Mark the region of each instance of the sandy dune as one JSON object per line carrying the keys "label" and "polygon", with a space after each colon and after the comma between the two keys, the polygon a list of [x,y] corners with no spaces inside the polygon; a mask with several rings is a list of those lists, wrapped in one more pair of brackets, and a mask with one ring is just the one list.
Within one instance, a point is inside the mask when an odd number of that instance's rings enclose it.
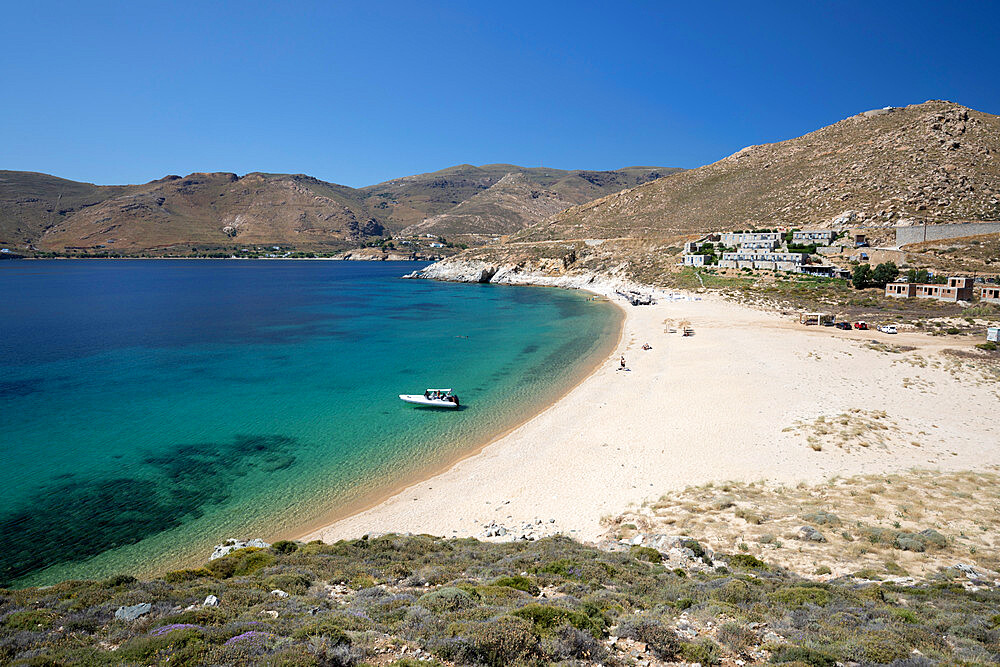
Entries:
{"label": "sandy dune", "polygon": [[[539,535],[559,531],[587,540],[601,535],[600,518],[671,490],[715,480],[812,481],[838,475],[895,471],[911,468],[968,469],[1000,462],[1000,426],[997,383],[941,354],[942,348],[972,345],[914,333],[891,336],[875,332],[845,332],[823,327],[803,327],[790,317],[757,311],[709,297],[704,300],[667,302],[647,307],[628,307],[620,349],[596,372],[548,410],[441,474],[412,486],[372,508],[306,536],[327,541],[387,531],[482,537],[485,525],[495,521],[511,528],[540,518]],[[861,426],[846,442],[816,429],[816,418],[830,419],[844,413],[856,415]],[[864,347],[870,339],[918,347],[911,352],[889,353]],[[665,322],[687,321],[696,332],[689,338],[665,332]],[[866,440],[864,424],[886,425]],[[630,371],[616,371],[619,355],[624,353]]]}

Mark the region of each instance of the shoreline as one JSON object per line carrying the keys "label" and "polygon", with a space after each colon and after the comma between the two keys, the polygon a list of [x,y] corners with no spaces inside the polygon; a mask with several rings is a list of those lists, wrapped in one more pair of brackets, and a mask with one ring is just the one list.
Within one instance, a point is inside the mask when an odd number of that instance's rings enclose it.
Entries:
{"label": "shoreline", "polygon": [[[1000,440],[1000,430],[985,416],[998,397],[974,372],[958,370],[941,350],[972,345],[911,332],[888,337],[875,332],[846,332],[804,327],[775,312],[757,310],[710,295],[685,301],[658,290],[659,304],[627,308],[615,350],[589,375],[543,411],[426,479],[416,480],[367,507],[298,537],[329,542],[388,532],[415,533],[505,541],[561,533],[585,541],[600,541],[606,532],[601,519],[687,486],[724,481],[816,482],[840,475],[899,472],[914,468],[959,470],[1000,463],[1000,450],[983,445]],[[811,446],[816,421],[852,414],[885,416],[886,436],[874,446],[826,442],[818,450]],[[874,337],[916,348],[899,355],[866,347]],[[697,333],[689,339],[666,333],[671,323],[690,322]],[[632,370],[618,374],[608,362],[624,354]],[[506,530],[499,536],[489,527],[502,524]],[[651,342],[651,352],[638,347]]]}
{"label": "shoreline", "polygon": [[510,426],[499,433],[486,437],[470,448],[462,451],[447,459],[399,479],[385,487],[321,515],[302,527],[277,533],[284,539],[307,541],[315,535],[344,520],[371,510],[415,486],[431,480],[447,472],[464,461],[475,457],[491,446],[501,441],[510,434],[553,408],[570,393],[589,380],[609,359],[613,358],[623,339],[628,315],[626,308],[601,292],[581,289],[594,295],[606,298],[618,311],[617,335],[612,343],[608,342],[593,353],[589,363],[583,366],[579,376],[534,410],[529,411]]}

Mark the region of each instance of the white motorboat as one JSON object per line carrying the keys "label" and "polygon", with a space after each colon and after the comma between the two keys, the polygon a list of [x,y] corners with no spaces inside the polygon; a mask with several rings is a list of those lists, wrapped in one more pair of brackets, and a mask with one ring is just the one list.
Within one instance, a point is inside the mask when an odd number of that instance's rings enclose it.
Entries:
{"label": "white motorboat", "polygon": [[408,395],[402,394],[398,397],[405,402],[424,407],[442,408],[449,409],[456,409],[460,407],[458,397],[452,393],[452,389],[427,389],[424,394],[416,395]]}

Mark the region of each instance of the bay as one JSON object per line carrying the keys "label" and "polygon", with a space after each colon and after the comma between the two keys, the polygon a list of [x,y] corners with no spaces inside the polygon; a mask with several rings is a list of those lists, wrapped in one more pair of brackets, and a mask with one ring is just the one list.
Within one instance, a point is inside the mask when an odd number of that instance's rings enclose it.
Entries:
{"label": "bay", "polygon": [[[385,492],[403,479],[435,469],[525,419],[577,382],[614,341],[621,318],[612,304],[588,301],[584,294],[550,288],[452,284],[399,278],[423,264],[394,262],[138,260],[0,262],[0,292],[5,307],[0,325],[0,454],[0,540],[0,585],[29,585],[122,572],[148,574],[205,561],[212,545],[230,537],[290,537],[317,519]],[[461,412],[417,410],[398,401],[398,393],[419,393],[428,387],[453,387],[462,399]]]}

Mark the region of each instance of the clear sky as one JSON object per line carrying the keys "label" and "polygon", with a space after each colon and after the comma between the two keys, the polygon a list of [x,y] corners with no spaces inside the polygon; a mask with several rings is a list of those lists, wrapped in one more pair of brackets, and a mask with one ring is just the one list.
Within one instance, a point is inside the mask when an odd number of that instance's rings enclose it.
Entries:
{"label": "clear sky", "polygon": [[136,183],[192,171],[294,172],[355,186],[464,163],[610,169],[630,165],[699,167],[749,145],[794,137],[870,108],[944,99],[1000,114],[1000,2],[607,2],[376,2],[143,2],[6,2],[0,13],[0,168],[37,171],[98,183]]}

